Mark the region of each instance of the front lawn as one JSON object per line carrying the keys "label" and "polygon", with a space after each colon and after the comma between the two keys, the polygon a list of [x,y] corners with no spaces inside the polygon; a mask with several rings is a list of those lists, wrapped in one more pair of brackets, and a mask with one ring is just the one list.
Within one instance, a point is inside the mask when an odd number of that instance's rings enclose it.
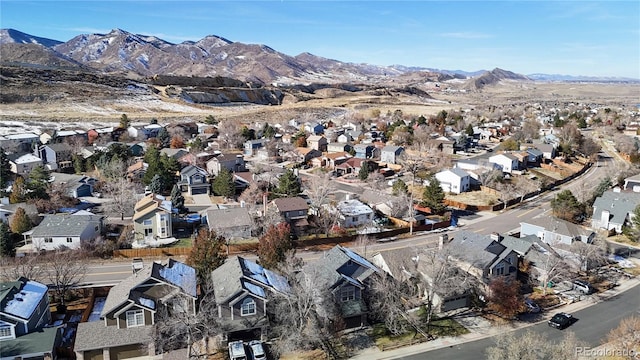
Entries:
{"label": "front lawn", "polygon": [[175,243],[170,245],[169,247],[175,248],[178,247],[191,247],[193,246],[193,242],[191,238],[179,238],[179,241]]}

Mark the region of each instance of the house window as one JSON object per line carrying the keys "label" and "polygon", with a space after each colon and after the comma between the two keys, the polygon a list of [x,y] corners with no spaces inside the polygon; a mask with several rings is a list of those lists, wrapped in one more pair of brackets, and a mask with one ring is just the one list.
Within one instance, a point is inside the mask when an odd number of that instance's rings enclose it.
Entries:
{"label": "house window", "polygon": [[152,220],[150,219],[146,220],[144,220],[143,223],[143,225],[152,225]]}
{"label": "house window", "polygon": [[45,243],[52,243],[53,241],[54,240],[50,237],[45,237],[44,240]]}
{"label": "house window", "polygon": [[255,301],[251,298],[247,298],[242,301],[241,308],[241,316],[245,316],[252,315],[256,314],[256,305]]}
{"label": "house window", "polygon": [[136,310],[126,311],[126,317],[127,327],[132,327],[143,326],[144,324],[144,311],[140,309]]}
{"label": "house window", "polygon": [[355,300],[355,288],[352,286],[346,286],[341,289],[341,301],[344,302]]}
{"label": "house window", "polygon": [[95,232],[99,231],[99,226],[95,226],[94,231],[97,231]]}
{"label": "house window", "polygon": [[0,338],[3,338],[12,337],[12,335],[11,326],[7,325],[4,325],[0,326]]}
{"label": "house window", "polygon": [[499,263],[495,268],[495,275],[505,275],[505,267],[504,263]]}
{"label": "house window", "polygon": [[67,237],[66,240],[67,243],[72,243],[73,241],[74,240],[70,237]]}

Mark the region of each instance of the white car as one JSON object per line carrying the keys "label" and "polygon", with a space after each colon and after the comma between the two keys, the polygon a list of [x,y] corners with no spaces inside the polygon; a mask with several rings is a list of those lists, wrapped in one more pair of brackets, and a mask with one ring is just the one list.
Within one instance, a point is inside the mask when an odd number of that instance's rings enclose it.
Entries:
{"label": "white car", "polygon": [[264,351],[264,349],[261,342],[257,340],[253,340],[248,343],[249,349],[253,359],[256,360],[264,360],[266,359],[266,355]]}

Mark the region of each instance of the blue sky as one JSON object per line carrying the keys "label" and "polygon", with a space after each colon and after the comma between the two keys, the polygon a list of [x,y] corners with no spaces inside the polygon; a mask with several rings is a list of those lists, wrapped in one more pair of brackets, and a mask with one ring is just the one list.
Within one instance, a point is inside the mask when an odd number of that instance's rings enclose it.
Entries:
{"label": "blue sky", "polygon": [[640,78],[640,1],[442,1],[180,1],[55,1],[1,0],[0,5],[0,27],[12,28],[34,35],[66,41],[82,33],[106,33],[115,27],[131,32],[157,36],[171,42],[196,41],[210,34],[245,43],[265,44],[290,56],[305,52],[342,61],[386,65],[396,64],[444,69],[473,71],[498,67],[523,74],[539,73]]}

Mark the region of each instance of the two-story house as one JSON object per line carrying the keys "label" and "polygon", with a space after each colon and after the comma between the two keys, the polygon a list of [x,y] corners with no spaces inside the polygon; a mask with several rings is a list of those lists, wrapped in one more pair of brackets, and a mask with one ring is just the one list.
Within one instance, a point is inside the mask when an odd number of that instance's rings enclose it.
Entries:
{"label": "two-story house", "polygon": [[301,276],[309,276],[317,286],[328,290],[332,295],[339,308],[346,327],[350,328],[364,326],[367,322],[367,316],[369,312],[367,304],[367,293],[372,277],[381,275],[383,271],[366,259],[350,249],[336,245],[317,261],[307,264]]}
{"label": "two-story house", "polygon": [[463,170],[459,168],[453,168],[451,169],[444,170],[435,174],[435,178],[439,181],[440,185],[444,192],[448,192],[458,194],[471,190],[471,178],[470,174]]}
{"label": "two-story house", "polygon": [[233,334],[238,332],[257,331],[261,332],[256,336],[262,336],[268,326],[267,307],[270,297],[278,293],[285,294],[289,292],[289,285],[287,279],[276,273],[264,268],[250,260],[238,256],[229,258],[225,263],[211,272],[211,278],[214,289],[214,294],[219,321],[226,325],[227,330],[226,337],[233,337]]}
{"label": "two-story house", "polygon": [[324,131],[324,127],[322,124],[315,122],[306,122],[303,127],[304,131],[315,135],[319,135],[323,133]]}
{"label": "two-story house", "polygon": [[209,195],[210,191],[210,185],[208,179],[208,173],[203,169],[193,165],[189,165],[184,168],[180,171],[180,179],[177,184],[182,192],[186,192],[187,194],[192,195],[204,194]]}
{"label": "two-story house", "polygon": [[243,152],[245,156],[255,156],[258,150],[262,148],[266,145],[267,140],[265,139],[259,139],[255,140],[247,140],[244,144],[244,152]]}
{"label": "two-story house", "polygon": [[370,159],[375,158],[380,155],[379,154],[379,149],[378,149],[374,146],[370,144],[357,144],[353,147],[355,151],[355,156],[356,158],[365,159]]}
{"label": "two-story house", "polygon": [[460,231],[455,233],[453,238],[447,245],[451,250],[452,255],[455,259],[459,268],[473,275],[487,285],[494,278],[498,276],[504,276],[512,279],[516,279],[518,268],[518,254],[512,249],[500,243],[501,239],[499,234],[484,235],[468,231]]}
{"label": "two-story house", "polygon": [[93,190],[98,181],[97,179],[89,176],[53,172],[50,175],[52,184],[60,187],[64,191],[66,195],[74,198],[92,196]]}
{"label": "two-story house", "polygon": [[374,211],[367,205],[356,199],[347,199],[339,202],[336,207],[340,214],[340,222],[343,227],[347,228],[371,225],[373,221],[374,215]]}
{"label": "two-story house", "polygon": [[172,222],[171,217],[172,209],[171,202],[166,200],[162,196],[151,193],[140,200],[135,204],[133,216],[135,239],[141,241],[160,239],[164,239],[172,237]]}
{"label": "two-story house", "polygon": [[246,168],[244,158],[242,154],[230,153],[223,153],[214,157],[207,161],[206,165],[207,171],[215,176],[223,169],[227,170],[231,173],[242,172],[246,171]]}
{"label": "two-story house", "polygon": [[314,149],[321,152],[326,152],[328,143],[327,139],[323,136],[317,135],[312,135],[307,138],[307,144],[309,148]]}
{"label": "two-story house", "polygon": [[623,226],[630,225],[634,215],[634,209],[640,205],[640,193],[612,191],[607,191],[596,199],[593,205],[593,211],[591,227],[595,229],[603,229],[609,231],[614,231],[619,234],[622,233]]}
{"label": "two-story house", "polygon": [[127,178],[132,181],[139,182],[140,182],[146,173],[146,172],[148,168],[149,164],[141,160],[131,165],[127,168]]}
{"label": "two-story house", "polygon": [[43,250],[49,251],[61,248],[79,249],[83,243],[91,241],[95,239],[101,234],[103,226],[103,216],[99,215],[78,215],[74,214],[68,215],[47,215],[38,226],[22,234],[25,238],[25,242],[27,245],[31,244],[31,250],[35,252]]}
{"label": "two-story house", "polygon": [[273,200],[270,206],[277,211],[284,221],[291,225],[292,230],[297,231],[304,230],[309,224],[307,220],[309,207],[305,199],[298,197],[287,197],[285,198],[278,198]]}
{"label": "two-story house", "polygon": [[591,243],[595,237],[596,233],[581,226],[552,216],[546,216],[544,217],[534,218],[521,222],[520,232],[521,236],[532,235],[536,236],[546,243],[553,245],[561,244],[570,245],[575,241],[581,241],[585,243]]}
{"label": "two-story house", "polygon": [[53,144],[48,144],[40,146],[38,154],[42,161],[45,166],[50,170],[64,169],[73,167],[72,160],[72,148],[68,144],[64,143],[55,143]]}
{"label": "two-story house", "polygon": [[489,157],[489,162],[497,164],[502,167],[502,171],[506,173],[512,173],[513,170],[519,170],[519,163],[518,158],[510,154],[497,154]]}
{"label": "two-story house", "polygon": [[62,336],[59,327],[46,327],[51,321],[51,315],[49,305],[48,286],[22,277],[15,281],[0,283],[0,358],[5,359],[56,359],[56,348],[61,342]]}
{"label": "two-story house", "polygon": [[35,167],[44,165],[43,164],[42,160],[38,157],[30,153],[12,153],[7,156],[12,172],[19,175],[28,175]]}
{"label": "two-story house", "polygon": [[101,359],[151,358],[155,353],[153,338],[153,326],[157,321],[157,314],[160,307],[165,307],[169,313],[176,312],[186,313],[196,316],[197,283],[195,269],[170,258],[166,265],[151,261],[132,275],[111,288],[101,311],[99,321],[79,322],[74,347],[76,358],[80,360]]}
{"label": "two-story house", "polygon": [[380,161],[384,163],[392,164],[396,164],[399,160],[400,156],[404,150],[404,148],[399,146],[395,146],[387,145],[382,148]]}

